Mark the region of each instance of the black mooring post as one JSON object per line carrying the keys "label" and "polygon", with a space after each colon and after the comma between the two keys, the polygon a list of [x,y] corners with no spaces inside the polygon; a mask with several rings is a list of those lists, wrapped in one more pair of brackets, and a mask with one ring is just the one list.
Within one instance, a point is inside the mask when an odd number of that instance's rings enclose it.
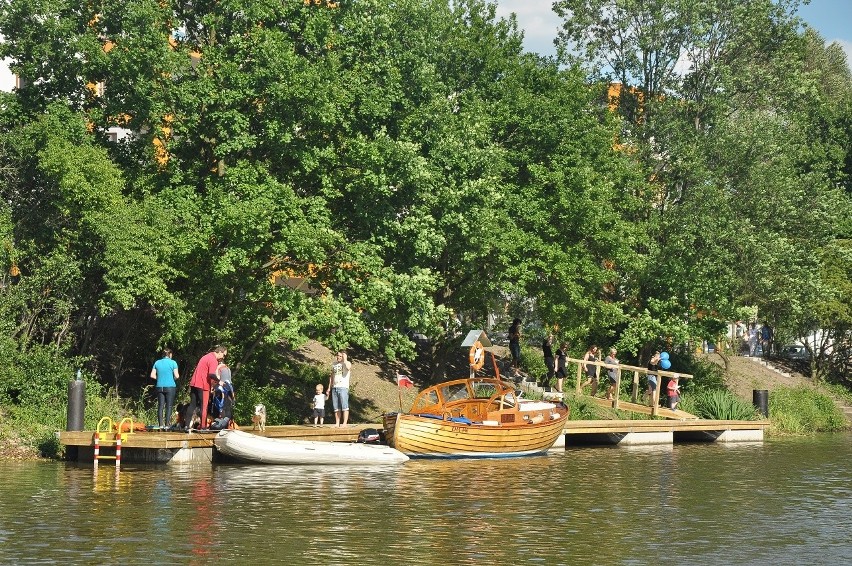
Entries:
{"label": "black mooring post", "polygon": [[78,369],[76,379],[69,382],[68,391],[67,424],[66,431],[82,431],[84,424],[84,416],[86,400],[85,399],[85,383],[81,377],[81,373]]}
{"label": "black mooring post", "polygon": [[758,410],[763,417],[768,417],[768,390],[753,390],[753,404]]}

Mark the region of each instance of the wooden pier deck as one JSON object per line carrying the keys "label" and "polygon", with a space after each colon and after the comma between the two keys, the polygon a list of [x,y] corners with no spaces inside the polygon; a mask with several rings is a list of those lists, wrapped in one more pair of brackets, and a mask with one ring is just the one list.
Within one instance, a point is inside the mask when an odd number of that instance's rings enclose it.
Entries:
{"label": "wooden pier deck", "polygon": [[[693,419],[617,420],[587,420],[569,421],[554,448],[578,445],[635,445],[670,444],[681,442],[762,442],[764,432],[769,426],[769,421],[729,421]],[[195,433],[146,431],[125,434],[122,438],[122,462],[135,463],[212,463],[216,459],[213,441],[216,433]],[[268,437],[326,441],[355,442],[361,430],[368,428],[381,429],[381,424],[364,423],[342,428],[328,426],[317,428],[301,425],[267,426],[263,433],[247,427],[243,430]],[[67,448],[68,459],[91,463],[94,459],[94,431],[64,431],[59,433],[59,442]],[[112,453],[114,445],[101,441],[101,451]],[[623,410],[626,403],[620,402]]]}

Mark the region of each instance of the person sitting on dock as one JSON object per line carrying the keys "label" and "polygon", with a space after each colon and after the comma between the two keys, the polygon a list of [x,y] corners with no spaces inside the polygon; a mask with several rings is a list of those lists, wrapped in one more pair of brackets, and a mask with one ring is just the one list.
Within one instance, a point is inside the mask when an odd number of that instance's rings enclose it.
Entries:
{"label": "person sitting on dock", "polygon": [[231,370],[228,365],[224,363],[220,363],[217,367],[216,372],[219,382],[232,382],[232,374]]}
{"label": "person sitting on dock", "polygon": [[211,429],[220,430],[227,428],[233,417],[233,408],[235,401],[235,395],[232,383],[229,381],[220,381],[219,385],[214,389],[213,395],[211,401],[211,415],[214,420],[210,427]]}

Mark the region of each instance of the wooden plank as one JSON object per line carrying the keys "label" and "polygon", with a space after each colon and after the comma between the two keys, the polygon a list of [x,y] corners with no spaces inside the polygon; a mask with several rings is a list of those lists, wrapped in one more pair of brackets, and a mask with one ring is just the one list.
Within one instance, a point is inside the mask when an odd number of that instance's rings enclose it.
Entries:
{"label": "wooden plank", "polygon": [[698,417],[680,410],[676,411],[661,407],[657,407],[656,413],[651,406],[624,401],[620,401],[618,407],[613,407],[613,402],[605,399],[595,398],[591,399],[598,405],[607,408],[617,408],[623,411],[629,411],[664,417],[670,419],[697,419]]}
{"label": "wooden plank", "polygon": [[[355,442],[361,430],[368,428],[382,429],[382,424],[356,424],[345,428],[336,428],[330,425],[319,428],[301,425],[267,426],[264,433],[247,427],[240,430],[267,437],[314,440]],[[216,433],[190,433],[178,432],[146,431],[142,432],[128,433],[122,443],[122,448],[192,448],[209,446]],[[59,443],[68,446],[94,446],[94,431],[60,431],[59,436]],[[106,447],[113,445],[102,438],[101,444]]]}
{"label": "wooden plank", "polygon": [[584,434],[597,433],[614,434],[636,432],[664,432],[746,430],[765,430],[769,428],[769,421],[741,421],[707,420],[698,419],[681,421],[669,420],[609,420],[587,421],[568,421],[565,426],[564,434]]}

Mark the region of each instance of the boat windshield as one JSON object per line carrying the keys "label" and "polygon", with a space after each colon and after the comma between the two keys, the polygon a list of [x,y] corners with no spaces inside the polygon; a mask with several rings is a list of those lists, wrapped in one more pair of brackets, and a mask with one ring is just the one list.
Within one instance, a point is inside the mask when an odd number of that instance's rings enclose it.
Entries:
{"label": "boat windshield", "polygon": [[425,410],[429,407],[432,407],[438,404],[439,400],[436,391],[432,390],[425,391],[417,398],[415,406],[412,408],[412,412],[421,412]]}
{"label": "boat windshield", "polygon": [[441,395],[443,398],[445,403],[467,399],[469,398],[468,391],[466,383],[456,383],[441,387]]}

